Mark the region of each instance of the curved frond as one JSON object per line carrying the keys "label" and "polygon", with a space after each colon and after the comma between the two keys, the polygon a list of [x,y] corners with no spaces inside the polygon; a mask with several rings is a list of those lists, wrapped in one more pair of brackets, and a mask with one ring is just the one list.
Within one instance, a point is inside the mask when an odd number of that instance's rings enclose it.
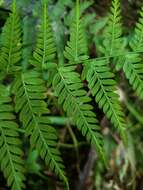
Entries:
{"label": "curved frond", "polygon": [[68,185],[67,179],[65,175],[63,162],[60,153],[56,147],[57,136],[56,131],[50,124],[50,122],[46,114],[50,111],[47,108],[46,102],[44,100],[46,96],[46,92],[45,85],[44,81],[40,78],[41,75],[36,71],[33,70],[22,74],[18,76],[17,77],[13,86],[13,91],[15,95],[16,112],[19,112],[20,118],[23,124],[26,129],[26,133],[31,136],[30,137],[30,141],[32,148],[34,145],[39,152],[39,153],[42,159],[44,159],[47,165],[49,165],[50,169],[54,171],[57,176]]}
{"label": "curved frond", "polygon": [[140,17],[138,22],[137,23],[135,28],[135,32],[133,37],[130,42],[130,46],[134,52],[135,51],[143,52],[143,8],[142,6],[140,13]]}
{"label": "curved frond", "polygon": [[36,48],[33,54],[33,60],[31,61],[31,65],[32,64],[42,71],[46,70],[54,66],[54,62],[53,64],[56,54],[56,48],[53,35],[52,29],[49,18],[48,13],[47,5],[46,1],[43,1],[42,6],[42,15],[40,21],[39,31],[37,37],[37,41]]}
{"label": "curved frond", "polygon": [[14,112],[10,96],[9,95],[8,91],[5,86],[0,85],[0,160],[1,170],[3,171],[4,175],[7,180],[8,186],[12,186],[11,187],[12,190],[21,190],[23,189],[25,185],[24,186],[23,180],[25,179],[24,174],[24,162],[22,158],[23,153],[20,147],[21,146],[21,142],[19,138],[18,129],[17,131],[18,126],[15,121],[15,117],[13,113]]}
{"label": "curved frond", "polygon": [[59,104],[63,105],[63,109],[67,112],[67,115],[71,117],[78,128],[91,144],[96,146],[98,152],[104,160],[103,141],[102,136],[100,133],[100,128],[94,112],[92,111],[93,107],[89,104],[90,100],[90,98],[86,95],[86,91],[83,89],[83,85],[81,82],[80,75],[74,71],[76,67],[72,66],[65,66],[67,67],[62,67],[58,68],[58,72],[54,78],[53,82],[53,86],[57,95]]}
{"label": "curved frond", "polygon": [[138,96],[142,99],[143,99],[143,67],[142,60],[139,56],[138,54],[133,54],[135,55],[127,55],[126,58],[123,69],[125,74],[125,75],[129,81],[129,82],[132,86],[132,87],[136,92]]}
{"label": "curved frond", "polygon": [[99,108],[102,108],[107,118],[111,120],[111,121],[118,130],[120,134],[124,141],[125,133],[125,118],[120,105],[119,98],[116,92],[115,93],[116,89],[115,87],[116,83],[113,78],[115,76],[111,72],[107,65],[107,61],[106,60],[96,61],[93,60],[87,65],[88,69],[87,74],[87,78],[89,89],[90,89],[93,96],[95,96],[95,99],[98,104],[99,104]]}
{"label": "curved frond", "polygon": [[67,45],[64,52],[65,58],[67,58],[71,64],[77,64],[88,59],[87,52],[87,45],[84,26],[83,21],[83,19],[81,17],[79,1],[77,0],[75,12],[75,17],[73,19],[73,23],[71,24],[70,33],[70,39],[67,43]]}
{"label": "curved frond", "polygon": [[22,49],[21,37],[22,33],[21,32],[20,19],[16,9],[16,1],[13,0],[12,9],[12,13],[10,13],[9,17],[7,20],[2,32],[2,44],[0,60],[0,70],[5,71],[3,72],[9,73],[14,71],[18,69],[19,63],[21,59],[22,53],[21,47]]}

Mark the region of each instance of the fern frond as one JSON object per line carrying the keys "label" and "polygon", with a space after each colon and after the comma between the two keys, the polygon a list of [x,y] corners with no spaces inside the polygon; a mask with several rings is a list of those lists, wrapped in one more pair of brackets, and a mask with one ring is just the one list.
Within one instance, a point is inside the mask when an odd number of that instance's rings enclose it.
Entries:
{"label": "fern frond", "polygon": [[16,9],[16,2],[17,1],[13,0],[12,9],[12,13],[10,13],[9,17],[7,20],[2,32],[2,44],[0,60],[0,70],[5,71],[3,72],[9,73],[19,69],[19,63],[21,59],[22,53],[21,47],[22,49],[21,37],[22,33],[21,32],[20,19]]}
{"label": "fern frond", "polygon": [[99,104],[99,108],[102,108],[107,118],[110,119],[113,124],[118,130],[124,141],[125,139],[125,118],[120,105],[119,98],[116,92],[116,86],[115,88],[116,83],[114,79],[113,80],[114,75],[110,70],[107,65],[107,60],[96,61],[92,60],[94,61],[88,63],[85,67],[87,67],[89,68],[85,70],[87,71],[87,76],[86,76],[88,83],[89,89],[90,89],[93,96],[95,96],[95,99],[98,104]]}
{"label": "fern frond", "polygon": [[133,37],[131,41],[130,42],[130,46],[134,52],[135,51],[143,52],[143,7],[142,7],[140,12],[140,16],[139,20],[136,25],[135,30],[134,36]]}
{"label": "fern frond", "polygon": [[143,99],[143,67],[142,60],[139,56],[138,54],[133,54],[135,55],[127,55],[126,58],[123,68],[124,72],[126,76],[133,88],[136,92],[138,96],[142,99]]}
{"label": "fern frond", "polygon": [[3,171],[4,175],[7,180],[8,185],[9,187],[10,185],[12,190],[22,190],[25,186],[23,182],[24,178],[25,180],[24,173],[24,162],[22,158],[23,153],[20,147],[21,143],[18,132],[17,131],[18,126],[15,121],[15,117],[13,113],[14,112],[12,104],[12,101],[9,95],[9,93],[6,87],[2,85],[0,85],[0,160],[1,170]]}
{"label": "fern frond", "polygon": [[84,28],[83,19],[81,17],[79,1],[77,0],[75,11],[75,16],[71,25],[70,32],[70,39],[67,43],[67,45],[65,49],[64,55],[67,60],[72,64],[77,64],[88,59],[87,52],[87,45],[85,33]]}
{"label": "fern frond", "polygon": [[37,43],[36,48],[33,54],[33,58],[34,58],[31,62],[32,64],[42,71],[46,70],[49,68],[54,66],[54,61],[56,53],[56,48],[53,35],[52,29],[49,18],[48,14],[47,5],[46,1],[43,1],[42,6],[42,17],[41,15],[39,30],[37,38]]}
{"label": "fern frond", "polygon": [[15,100],[16,107],[15,107],[17,114],[19,111],[20,118],[20,122],[21,120],[23,124],[26,129],[26,133],[31,136],[30,137],[30,141],[32,148],[34,145],[39,152],[39,153],[42,159],[44,159],[46,163],[50,168],[50,169],[54,171],[57,176],[68,185],[67,179],[65,175],[63,162],[60,155],[60,152],[57,150],[56,145],[57,138],[56,131],[50,124],[50,122],[46,114],[50,111],[47,108],[46,102],[44,100],[46,96],[46,90],[44,81],[40,78],[41,75],[36,71],[33,70],[22,74],[18,76],[17,77],[13,86],[13,91],[15,95],[16,99]]}
{"label": "fern frond", "polygon": [[57,73],[54,78],[53,82],[53,86],[56,93],[57,98],[58,96],[58,101],[60,105],[63,105],[63,109],[66,111],[68,116],[72,117],[73,121],[77,126],[78,128],[91,144],[96,146],[98,152],[104,160],[103,141],[102,136],[100,133],[100,128],[97,121],[95,113],[92,111],[93,107],[89,104],[90,100],[90,98],[86,95],[86,91],[83,89],[83,85],[81,82],[80,75],[73,70],[75,70],[75,66],[66,66],[64,67],[59,67]]}
{"label": "fern frond", "polygon": [[102,52],[107,56],[107,55],[111,56],[115,56],[115,54],[119,54],[122,50],[124,42],[123,43],[122,34],[122,30],[121,17],[121,13],[120,0],[112,0],[112,5],[110,11],[109,17],[107,25],[107,27],[105,27],[104,35],[103,48]]}

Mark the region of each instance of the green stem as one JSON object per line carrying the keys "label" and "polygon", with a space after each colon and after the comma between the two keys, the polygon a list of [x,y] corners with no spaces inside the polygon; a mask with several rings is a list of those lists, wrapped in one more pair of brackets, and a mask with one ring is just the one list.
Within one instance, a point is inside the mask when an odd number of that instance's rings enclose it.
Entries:
{"label": "green stem", "polygon": [[125,102],[125,103],[127,107],[127,108],[136,119],[142,124],[143,124],[143,118],[141,114],[136,110],[130,102],[126,101]]}
{"label": "green stem", "polygon": [[[64,148],[70,149],[74,149],[75,147],[75,145],[74,144],[60,143],[59,142],[59,147]],[[85,142],[79,142],[77,145],[77,147],[79,147],[87,145],[89,145]]]}
{"label": "green stem", "polygon": [[79,147],[78,141],[72,129],[68,123],[67,126],[67,127],[73,141],[76,154],[77,160],[77,169],[79,173],[80,171],[80,167],[78,163],[79,163],[79,154],[78,145]]}
{"label": "green stem", "polygon": [[50,120],[51,124],[56,125],[67,125],[67,123],[70,123],[71,126],[73,124],[71,118],[63,117],[59,117],[61,116],[57,117],[59,116],[51,116],[47,118]]}
{"label": "green stem", "polygon": [[[54,116],[53,117],[51,116],[47,118],[50,120],[51,124],[56,125],[63,126],[68,124],[66,123],[70,123],[72,125],[73,124],[71,120],[71,118]],[[21,128],[17,128],[17,132],[18,131],[21,133],[25,133],[25,129]],[[75,142],[75,137],[74,140]]]}

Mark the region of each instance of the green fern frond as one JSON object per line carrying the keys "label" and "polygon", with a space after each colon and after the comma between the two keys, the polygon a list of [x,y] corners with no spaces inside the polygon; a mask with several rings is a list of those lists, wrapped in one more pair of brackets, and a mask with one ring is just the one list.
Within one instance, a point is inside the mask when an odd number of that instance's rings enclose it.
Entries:
{"label": "green fern frond", "polygon": [[25,186],[23,182],[24,178],[25,180],[24,173],[24,162],[22,158],[23,153],[20,147],[21,146],[21,142],[19,138],[19,135],[17,131],[18,126],[15,121],[15,117],[13,113],[14,112],[12,104],[12,101],[9,95],[9,93],[6,87],[2,85],[0,85],[0,160],[1,170],[3,171],[4,175],[7,180],[8,186],[12,186],[11,187],[12,190],[22,190]]}
{"label": "green fern frond", "polygon": [[123,67],[124,72],[126,76],[133,88],[136,92],[138,96],[142,99],[143,99],[143,68],[142,59],[137,55],[139,54],[136,54],[132,55],[128,55],[126,56],[126,60]]}
{"label": "green fern frond", "polygon": [[71,24],[70,33],[70,39],[67,43],[64,54],[66,59],[72,64],[77,64],[88,59],[87,52],[87,45],[85,33],[84,28],[83,19],[81,17],[79,1],[77,0],[75,13],[75,17],[73,19],[73,23]]}
{"label": "green fern frond", "polygon": [[129,44],[133,52],[130,54],[128,53],[125,57],[125,61],[123,67],[124,72],[126,77],[129,81],[129,82],[132,87],[136,92],[137,95],[142,99],[143,99],[143,68],[142,59],[138,52],[143,52],[143,6],[140,12],[140,16],[139,20],[136,25],[135,30],[135,31],[134,35]]}
{"label": "green fern frond", "polygon": [[7,20],[2,32],[2,44],[0,60],[0,70],[6,72],[6,73],[10,73],[18,69],[19,69],[19,63],[21,59],[22,53],[21,47],[22,49],[21,37],[22,33],[21,32],[20,19],[16,9],[16,2],[17,1],[13,0],[12,8],[12,12]]}
{"label": "green fern frond", "polygon": [[57,176],[63,181],[64,181],[68,188],[68,182],[66,177],[65,176],[63,161],[62,160],[59,152],[57,148],[56,149],[57,142],[56,144],[57,138],[56,131],[50,124],[50,122],[47,116],[48,111],[46,102],[44,101],[46,96],[46,90],[44,81],[40,78],[41,75],[36,71],[32,70],[34,71],[28,71],[17,76],[17,77],[13,86],[13,91],[15,95],[16,111],[20,116],[20,120],[23,124],[26,129],[26,133],[31,136],[30,137],[30,141],[32,148],[34,145],[39,152],[39,153],[42,159],[44,159],[47,165],[49,165],[50,169],[54,171]]}
{"label": "green fern frond", "polygon": [[121,13],[120,0],[112,0],[111,12],[110,12],[108,21],[107,26],[106,28],[105,26],[104,36],[103,47],[102,51],[107,57],[107,55],[111,56],[115,56],[115,54],[119,54],[122,51],[124,42],[123,43],[122,34],[121,16]]}
{"label": "green fern frond", "polygon": [[130,42],[130,46],[134,52],[135,51],[143,52],[143,6],[140,12],[140,16],[139,20],[136,25],[135,30],[134,36],[133,37],[131,41]]}
{"label": "green fern frond", "polygon": [[116,86],[115,88],[116,83],[114,79],[113,80],[114,75],[110,70],[107,65],[107,60],[95,61],[94,60],[90,62],[84,67],[88,67],[88,69],[86,69],[87,73],[87,78],[89,89],[90,89],[93,96],[95,96],[95,99],[98,104],[99,104],[99,108],[102,108],[107,118],[110,119],[113,124],[118,130],[124,141],[125,139],[125,119],[124,114],[122,111],[119,100],[119,97],[116,92]]}
{"label": "green fern frond", "polygon": [[56,48],[53,35],[52,28],[50,23],[48,14],[47,5],[46,1],[43,1],[42,6],[42,17],[41,15],[39,30],[37,38],[37,43],[36,48],[33,54],[33,58],[35,58],[31,61],[31,65],[32,64],[42,71],[46,70],[54,66],[54,62],[53,64],[56,54]]}
{"label": "green fern frond", "polygon": [[58,68],[58,72],[55,76],[53,82],[53,86],[56,93],[57,98],[58,96],[58,101],[60,105],[63,105],[63,109],[67,112],[67,115],[71,117],[78,128],[91,144],[96,146],[98,152],[104,160],[103,141],[102,136],[100,133],[100,128],[97,121],[95,113],[92,111],[93,107],[89,104],[90,100],[90,98],[86,95],[86,91],[83,89],[83,85],[81,82],[80,75],[74,71],[76,67],[72,66],[65,66],[67,67],[62,67]]}

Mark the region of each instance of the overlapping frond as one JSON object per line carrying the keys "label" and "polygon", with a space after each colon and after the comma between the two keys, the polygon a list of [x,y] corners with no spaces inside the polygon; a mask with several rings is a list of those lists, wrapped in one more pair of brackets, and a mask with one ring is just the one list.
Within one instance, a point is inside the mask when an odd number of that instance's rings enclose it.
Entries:
{"label": "overlapping frond", "polygon": [[82,62],[88,59],[87,52],[88,51],[87,48],[86,36],[85,34],[83,20],[81,17],[79,1],[77,0],[75,12],[75,16],[71,25],[70,32],[70,39],[67,43],[64,54],[66,59],[68,59],[71,64],[77,64]]}
{"label": "overlapping frond", "polygon": [[86,91],[83,89],[83,85],[81,82],[80,75],[73,70],[75,70],[75,66],[64,66],[66,67],[62,67],[58,68],[58,71],[54,78],[53,82],[53,86],[56,93],[57,98],[58,96],[58,101],[60,105],[63,105],[63,109],[67,112],[67,115],[71,117],[78,128],[91,144],[96,146],[98,152],[104,160],[103,141],[102,136],[100,133],[100,128],[97,121],[95,113],[93,111],[92,112],[93,108],[90,104],[89,105],[90,99],[87,95]]}
{"label": "overlapping frond", "polygon": [[125,74],[125,75],[129,81],[129,82],[132,86],[133,88],[136,92],[138,96],[142,99],[143,99],[143,67],[142,60],[139,56],[138,54],[134,54],[130,55],[127,55],[126,58],[123,69]]}
{"label": "overlapping frond", "polygon": [[9,93],[6,87],[2,85],[0,85],[0,160],[1,170],[3,171],[4,175],[7,180],[8,186],[12,186],[11,187],[12,190],[22,190],[25,186],[23,182],[25,178],[24,175],[24,162],[22,158],[23,153],[20,147],[21,143],[17,129],[18,129],[18,126],[15,121],[15,115],[13,114],[14,110],[13,111],[12,101],[9,95]]}
{"label": "overlapping frond", "polygon": [[107,65],[106,60],[96,61],[92,60],[94,61],[89,62],[86,67],[88,67],[87,72],[87,78],[89,89],[90,89],[93,96],[95,96],[95,99],[98,104],[99,104],[99,108],[102,108],[107,118],[111,120],[111,121],[118,130],[122,138],[124,139],[125,133],[125,119],[124,114],[122,111],[118,96],[116,92],[116,86],[115,88],[116,83],[114,79],[113,80],[114,75],[110,70]]}
{"label": "overlapping frond", "polygon": [[105,27],[104,36],[103,47],[102,52],[107,56],[115,56],[115,55],[120,53],[123,52],[123,38],[121,37],[122,35],[121,15],[121,13],[120,0],[112,0],[112,5],[110,11],[109,18],[108,20],[107,27]]}
{"label": "overlapping frond", "polygon": [[137,95],[142,99],[143,99],[143,67],[141,55],[140,56],[139,52],[143,52],[143,6],[140,12],[140,16],[139,20],[136,25],[134,34],[130,42],[130,46],[133,52],[130,54],[128,53],[125,58],[125,62],[123,68],[125,75],[132,87],[136,92]]}
{"label": "overlapping frond", "polygon": [[54,171],[61,180],[64,181],[67,186],[68,186],[68,184],[67,179],[65,175],[63,162],[60,153],[56,147],[57,142],[56,144],[57,138],[56,131],[50,124],[50,122],[46,114],[50,111],[47,108],[46,102],[44,100],[46,96],[46,90],[44,81],[39,77],[41,76],[37,71],[31,70],[33,71],[28,71],[17,76],[17,77],[13,86],[13,91],[15,95],[16,112],[20,114],[20,119],[26,129],[26,133],[31,136],[30,137],[31,147],[35,146],[37,150],[38,150],[40,155],[45,161],[47,165],[49,165],[50,169]]}
{"label": "overlapping frond", "polygon": [[56,53],[56,48],[53,35],[52,29],[49,18],[48,13],[47,5],[46,1],[43,1],[42,6],[42,15],[40,19],[40,23],[39,30],[37,37],[37,42],[35,50],[33,54],[33,60],[30,62],[39,69],[43,71],[48,69],[54,66],[54,61]]}
{"label": "overlapping frond", "polygon": [[142,7],[140,12],[140,16],[139,20],[136,25],[135,30],[133,37],[130,42],[130,46],[133,51],[135,52],[140,51],[138,52],[143,52],[143,7]]}
{"label": "overlapping frond", "polygon": [[21,39],[21,32],[20,19],[16,9],[16,2],[17,1],[13,0],[12,8],[12,12],[11,12],[9,17],[6,22],[2,32],[2,44],[0,60],[0,70],[5,72],[6,73],[10,73],[18,69],[19,63],[21,59],[22,53],[22,49],[21,51],[22,46]]}

